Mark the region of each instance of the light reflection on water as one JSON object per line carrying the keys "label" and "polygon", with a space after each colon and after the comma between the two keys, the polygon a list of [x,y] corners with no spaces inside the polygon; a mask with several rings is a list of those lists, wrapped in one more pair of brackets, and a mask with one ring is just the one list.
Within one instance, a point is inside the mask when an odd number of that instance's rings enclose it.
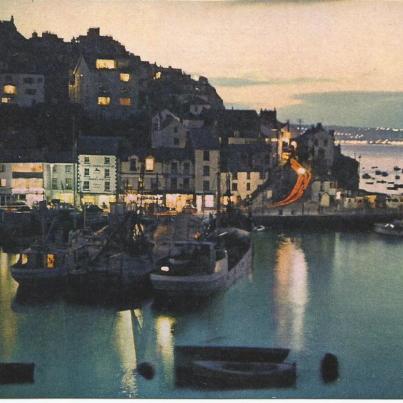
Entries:
{"label": "light reflection on water", "polygon": [[277,324],[277,338],[284,343],[291,346],[298,351],[302,350],[304,346],[304,320],[305,308],[308,301],[308,278],[307,274],[308,268],[304,254],[299,241],[291,238],[284,238],[279,244],[277,254],[276,265],[274,269],[274,286],[273,290],[274,300],[274,313]]}
{"label": "light reflection on water", "polygon": [[174,326],[176,321],[174,317],[162,315],[158,316],[155,322],[156,335],[158,350],[161,355],[164,376],[165,382],[169,383],[173,383],[174,349]]}

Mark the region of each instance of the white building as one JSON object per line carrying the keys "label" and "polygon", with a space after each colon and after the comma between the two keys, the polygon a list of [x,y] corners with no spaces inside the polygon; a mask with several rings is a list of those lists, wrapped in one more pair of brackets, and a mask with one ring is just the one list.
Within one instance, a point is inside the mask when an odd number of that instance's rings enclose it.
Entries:
{"label": "white building", "polygon": [[116,201],[116,194],[118,190],[118,182],[119,162],[118,157],[119,139],[114,137],[96,137],[98,136],[86,137],[83,136],[79,138],[78,149],[78,159],[77,178],[78,192],[82,203],[94,204],[104,208],[109,206],[109,203]]}
{"label": "white building", "polygon": [[26,73],[0,73],[1,97],[1,104],[15,104],[24,107],[30,107],[36,104],[44,102],[45,91],[44,90],[44,75],[33,73],[32,74]]}

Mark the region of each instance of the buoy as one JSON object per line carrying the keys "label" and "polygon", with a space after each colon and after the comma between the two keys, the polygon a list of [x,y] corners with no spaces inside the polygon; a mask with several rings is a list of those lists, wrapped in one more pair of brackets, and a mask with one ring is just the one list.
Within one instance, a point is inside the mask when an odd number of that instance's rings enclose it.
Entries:
{"label": "buoy", "polygon": [[323,381],[327,383],[332,382],[339,378],[339,366],[337,357],[333,354],[329,353],[326,353],[323,358],[321,362],[321,373]]}
{"label": "buoy", "polygon": [[23,383],[34,383],[34,372],[35,364],[31,363],[0,363],[0,384]]}
{"label": "buoy", "polygon": [[155,370],[152,364],[151,364],[147,362],[142,362],[144,363],[140,363],[137,367],[137,372],[146,379],[149,380],[153,379],[155,374]]}

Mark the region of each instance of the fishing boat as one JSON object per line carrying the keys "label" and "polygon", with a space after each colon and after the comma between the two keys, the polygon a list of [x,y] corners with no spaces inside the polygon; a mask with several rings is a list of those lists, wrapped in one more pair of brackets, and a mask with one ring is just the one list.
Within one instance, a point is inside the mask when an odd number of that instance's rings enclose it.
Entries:
{"label": "fishing boat", "polygon": [[403,237],[403,220],[394,220],[393,222],[389,223],[376,223],[374,226],[374,231],[379,234],[386,235],[390,236]]}
{"label": "fishing boat", "polygon": [[253,228],[253,231],[256,232],[261,232],[266,230],[265,226],[261,225],[258,226]]}
{"label": "fishing boat", "polygon": [[11,274],[13,278],[21,287],[38,286],[61,285],[65,282],[67,276],[67,259],[68,250],[66,247],[55,245],[44,245],[40,243],[36,243],[21,252],[16,263],[11,266]]}
{"label": "fishing boat", "polygon": [[151,281],[153,289],[156,293],[176,297],[206,297],[214,293],[227,288],[239,278],[250,272],[252,265],[252,247],[249,232],[233,228],[229,228],[216,231],[203,240],[193,241],[181,241],[175,242],[169,254],[156,262],[155,268],[151,275]]}
{"label": "fishing boat", "polygon": [[232,387],[239,388],[252,387],[289,386],[294,384],[296,379],[296,365],[283,362],[291,350],[282,348],[267,348],[220,346],[175,346],[175,375],[177,385],[195,384],[206,387]]}

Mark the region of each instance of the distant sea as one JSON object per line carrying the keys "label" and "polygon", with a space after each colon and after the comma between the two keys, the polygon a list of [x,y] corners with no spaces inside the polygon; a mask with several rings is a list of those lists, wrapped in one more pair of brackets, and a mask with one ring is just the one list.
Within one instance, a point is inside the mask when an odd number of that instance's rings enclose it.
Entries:
{"label": "distant sea", "polygon": [[[389,190],[386,188],[392,186],[391,182],[398,184],[403,184],[403,146],[394,145],[372,144],[341,144],[342,153],[356,159],[360,162],[360,188],[365,190],[393,194],[399,194],[403,193],[403,189]],[[387,177],[383,177],[375,174],[376,169],[389,173]],[[362,174],[367,173],[376,179],[374,180],[363,179]],[[387,183],[376,183],[380,180],[384,180]],[[399,167],[400,171],[395,171],[393,167]],[[366,183],[374,181],[374,185]],[[396,175],[401,177],[396,180]]]}

